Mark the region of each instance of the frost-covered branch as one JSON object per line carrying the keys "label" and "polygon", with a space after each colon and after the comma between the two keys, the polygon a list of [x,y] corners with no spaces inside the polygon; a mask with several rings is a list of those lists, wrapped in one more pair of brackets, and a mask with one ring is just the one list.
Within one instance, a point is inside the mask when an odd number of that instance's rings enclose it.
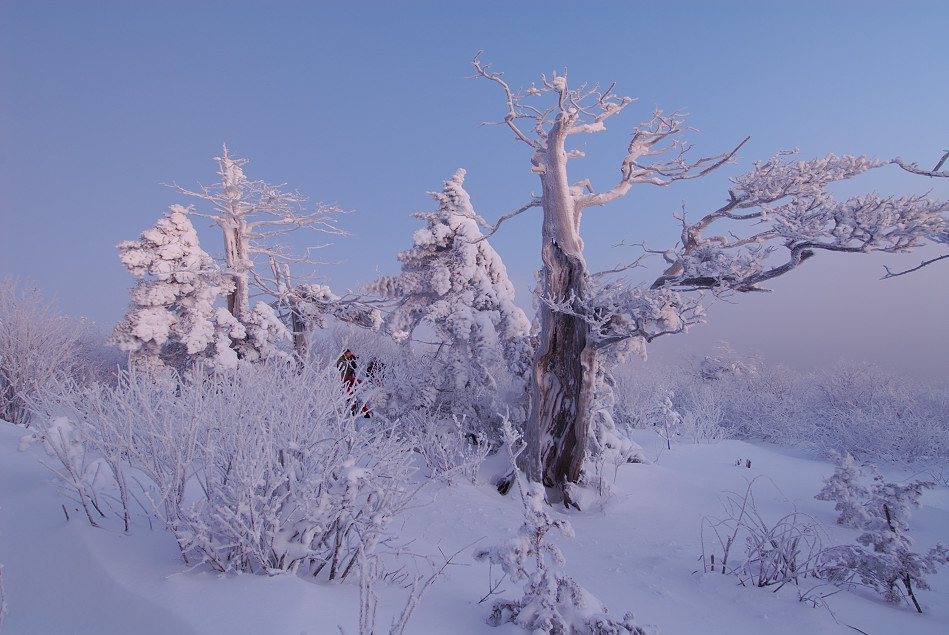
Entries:
{"label": "frost-covered branch", "polygon": [[[739,150],[751,137],[746,138],[732,150],[718,155],[689,160],[687,154],[693,147],[674,137],[687,130],[684,124],[683,114],[677,112],[665,117],[661,111],[656,111],[651,121],[637,127],[628,148],[628,154],[622,164],[620,181],[611,189],[602,193],[593,193],[577,198],[577,205],[580,210],[591,206],[602,206],[626,194],[633,185],[642,183],[660,186],[667,186],[678,181],[699,178],[733,161]],[[676,157],[660,162],[646,163],[642,161],[645,157],[660,156],[669,152],[676,152]]]}
{"label": "frost-covered branch", "polygon": [[327,325],[326,316],[330,316],[343,322],[376,331],[382,326],[382,318],[379,309],[354,296],[337,296],[327,285],[300,284],[287,291],[284,300],[297,315],[307,324],[314,324],[324,329]]}
{"label": "frost-covered branch", "polygon": [[911,273],[919,270],[938,261],[949,258],[949,254],[946,254],[927,260],[922,261],[918,266],[905,270],[896,272],[892,271],[889,267],[885,266],[886,274],[880,279],[887,279]]}
{"label": "frost-covered branch", "polygon": [[918,167],[917,163],[906,164],[901,157],[894,158],[891,162],[896,164],[905,170],[911,173],[924,176],[949,178],[949,171],[940,171],[941,168],[949,158],[949,151],[946,151],[931,170],[926,170]]}
{"label": "frost-covered branch", "polygon": [[[725,205],[694,223],[686,223],[684,213],[680,245],[665,256],[671,264],[651,287],[684,290],[707,288],[716,293],[762,291],[760,284],[792,271],[819,251],[854,253],[903,252],[921,245],[925,239],[944,231],[949,204],[922,196],[884,197],[874,193],[837,202],[826,188],[832,184],[887,165],[864,157],[829,155],[825,158],[806,161],[788,161],[783,152],[764,163],[756,163],[754,170],[734,180]],[[729,221],[750,224],[757,230],[749,236],[703,236],[704,232],[714,223]],[[787,252],[775,265],[774,260],[781,251]]]}
{"label": "frost-covered branch", "polygon": [[686,332],[690,327],[705,322],[704,295],[690,296],[668,289],[647,289],[640,287],[631,287],[624,281],[612,281],[593,276],[590,280],[588,297],[583,301],[573,296],[557,303],[547,296],[538,296],[539,301],[556,313],[580,319],[590,326],[591,346],[595,349],[602,349],[624,343],[628,349],[640,355],[645,355],[645,345],[662,336]]}
{"label": "frost-covered branch", "polygon": [[240,322],[250,310],[250,285],[252,281],[265,294],[279,296],[282,284],[289,285],[291,281],[268,277],[268,271],[274,262],[281,271],[288,271],[284,266],[318,265],[311,252],[326,245],[309,246],[302,254],[295,254],[287,246],[274,242],[283,235],[301,229],[337,236],[348,234],[337,226],[338,217],[345,212],[333,205],[318,203],[313,211],[306,211],[307,198],[297,192],[284,192],[283,187],[248,179],[242,170],[248,159],[231,157],[225,144],[221,157],[215,157],[219,170],[220,182],[212,186],[200,186],[194,191],[175,184],[171,186],[181,194],[201,200],[210,205],[211,211],[186,208],[186,213],[212,220],[223,231],[225,250],[225,272],[234,279],[235,287],[230,303],[232,312]]}
{"label": "frost-covered branch", "polygon": [[493,227],[490,227],[490,232],[487,234],[477,238],[475,242],[479,242],[487,239],[493,236],[499,229],[502,223],[532,208],[542,206],[542,199],[535,197],[527,204],[501,217]]}
{"label": "frost-covered branch", "polygon": [[[541,149],[541,141],[532,139],[518,128],[516,122],[518,118],[530,117],[539,123],[545,119],[543,113],[532,109],[527,111],[519,109],[520,105],[519,101],[520,95],[512,92],[509,86],[502,78],[503,73],[489,71],[492,64],[482,64],[478,58],[483,51],[479,51],[472,60],[472,64],[476,69],[479,75],[500,85],[505,92],[508,109],[508,113],[505,117],[504,123],[515,133],[517,139],[537,149]],[[500,122],[496,122],[489,125],[496,125]],[[536,93],[527,92],[532,95]]]}

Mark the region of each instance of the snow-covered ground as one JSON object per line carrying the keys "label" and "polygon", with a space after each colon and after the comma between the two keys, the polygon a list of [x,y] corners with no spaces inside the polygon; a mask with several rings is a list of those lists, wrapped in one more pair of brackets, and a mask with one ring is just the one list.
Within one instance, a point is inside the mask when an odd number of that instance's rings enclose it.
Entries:
{"label": "snow-covered ground", "polygon": [[[768,519],[777,519],[794,507],[824,523],[827,545],[853,541],[857,531],[836,527],[833,504],[813,499],[834,466],[790,450],[736,441],[665,447],[645,430],[638,437],[652,463],[621,466],[615,479],[616,494],[579,512],[553,512],[573,524],[576,538],[552,537],[566,556],[566,572],[608,606],[612,616],[633,610],[639,624],[654,625],[667,635],[704,633],[753,634],[940,634],[949,633],[949,567],[929,578],[934,589],[917,593],[926,612],[920,615],[908,604],[891,605],[869,590],[842,591],[826,598],[826,606],[815,607],[797,598],[815,582],[780,589],[741,587],[735,577],[703,572],[701,530],[703,517],[722,517],[721,497],[727,492],[743,493],[754,478],[758,510]],[[100,635],[134,633],[322,634],[359,632],[359,584],[313,583],[294,576],[219,575],[186,567],[171,533],[137,523],[130,532],[93,528],[57,486],[39,445],[20,446],[27,430],[0,421],[0,559],[6,612],[0,630],[12,634],[95,633]],[[510,624],[493,629],[484,622],[492,600],[521,597],[521,583],[503,582],[496,595],[478,604],[489,591],[489,565],[472,559],[473,549],[499,544],[515,533],[522,521],[522,505],[516,493],[502,498],[488,482],[492,473],[503,470],[500,457],[493,457],[483,466],[480,484],[433,485],[425,490],[415,506],[390,526],[404,546],[405,575],[428,575],[454,553],[451,563],[420,603],[407,628],[407,633],[517,633],[521,630]],[[941,486],[925,492],[910,521],[917,551],[924,551],[939,541],[949,544],[949,488]],[[387,632],[392,616],[400,612],[410,591],[397,584],[376,584],[380,597],[376,632]],[[884,472],[891,481],[928,476],[891,470]]]}

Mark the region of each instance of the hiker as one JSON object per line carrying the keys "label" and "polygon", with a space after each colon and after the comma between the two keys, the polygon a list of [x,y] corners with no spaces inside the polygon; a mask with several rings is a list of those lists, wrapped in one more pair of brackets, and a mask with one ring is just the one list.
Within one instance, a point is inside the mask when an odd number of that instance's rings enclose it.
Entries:
{"label": "hiker", "polygon": [[[340,372],[341,379],[346,387],[347,392],[351,397],[350,402],[351,414],[356,415],[359,406],[354,397],[357,385],[363,383],[356,377],[357,363],[358,357],[353,354],[350,349],[346,349],[337,361],[336,365]],[[363,405],[362,410],[364,418],[370,418],[371,415],[367,406]]]}
{"label": "hiker", "polygon": [[356,377],[357,357],[352,353],[350,349],[346,349],[338,359],[336,365],[340,372],[342,381],[350,386],[357,381]]}

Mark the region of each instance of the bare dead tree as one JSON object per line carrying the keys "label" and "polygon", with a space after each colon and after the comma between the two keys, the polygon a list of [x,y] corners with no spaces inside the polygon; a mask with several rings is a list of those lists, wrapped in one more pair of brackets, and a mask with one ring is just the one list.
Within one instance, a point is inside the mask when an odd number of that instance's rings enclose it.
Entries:
{"label": "bare dead tree", "polygon": [[[587,272],[579,226],[584,209],[602,206],[628,194],[635,185],[669,186],[679,181],[703,177],[734,160],[747,138],[728,152],[693,159],[690,145],[682,140],[685,113],[655,111],[650,120],[636,127],[613,187],[598,193],[589,179],[571,183],[566,170],[569,160],[585,156],[579,148],[567,148],[573,136],[604,131],[608,120],[635,101],[595,85],[569,89],[566,72],[541,77],[541,82],[516,91],[490,65],[480,61],[480,52],[472,61],[477,76],[498,85],[506,98],[504,120],[488,124],[508,126],[518,141],[532,148],[531,167],[541,180],[541,194],[497,222],[494,231],[506,220],[536,207],[542,209],[542,268],[540,280],[540,337],[533,368],[531,412],[525,434],[524,472],[547,487],[551,501],[562,491],[565,504],[571,504],[568,485],[580,480],[589,429],[589,412],[598,353],[606,347],[631,342],[640,347],[658,336],[681,332],[703,320],[702,292],[716,295],[763,290],[760,284],[794,270],[820,250],[862,253],[877,251],[905,251],[921,244],[923,238],[944,228],[947,205],[921,197],[885,198],[873,194],[836,203],[825,188],[829,184],[887,164],[860,157],[832,156],[812,161],[790,161],[782,152],[735,181],[725,205],[691,223],[682,212],[680,244],[662,253],[669,266],[650,286],[630,287]],[[731,221],[755,228],[750,232],[705,236],[710,227]],[[774,262],[782,249],[785,258]]]}
{"label": "bare dead tree", "polygon": [[285,245],[278,242],[280,237],[300,229],[306,229],[329,235],[345,236],[346,232],[337,226],[337,218],[345,212],[335,206],[318,203],[313,211],[305,209],[307,198],[296,192],[282,191],[282,187],[248,179],[242,169],[248,160],[231,157],[225,144],[221,157],[216,157],[221,181],[213,186],[199,185],[198,190],[190,190],[174,184],[174,188],[182,194],[203,200],[210,204],[210,212],[188,208],[188,214],[209,219],[223,231],[226,270],[235,282],[235,290],[228,298],[228,308],[238,320],[243,322],[250,309],[251,286],[271,296],[281,298],[292,284],[288,274],[291,266],[319,264],[312,253],[326,243],[308,247],[301,253],[294,253]]}

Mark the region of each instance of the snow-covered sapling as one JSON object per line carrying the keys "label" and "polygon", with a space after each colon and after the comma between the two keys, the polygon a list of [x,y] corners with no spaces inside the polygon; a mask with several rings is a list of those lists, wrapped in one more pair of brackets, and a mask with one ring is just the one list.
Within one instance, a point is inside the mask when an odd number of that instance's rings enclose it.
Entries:
{"label": "snow-covered sapling", "polygon": [[[475,557],[500,567],[512,582],[524,581],[524,596],[516,600],[502,599],[495,601],[488,622],[494,627],[510,621],[528,631],[567,635],[631,634],[645,635],[648,630],[636,625],[633,613],[627,612],[620,621],[609,617],[607,607],[565,572],[565,559],[559,548],[547,539],[554,528],[564,536],[572,538],[575,534],[568,520],[552,518],[545,502],[545,489],[540,483],[524,483],[519,471],[515,467],[514,476],[523,502],[524,520],[517,534],[502,545],[477,551]],[[513,430],[509,422],[504,422],[505,444],[509,451],[520,446],[520,437]],[[517,449],[511,452],[512,464],[516,464]]]}
{"label": "snow-covered sapling", "polygon": [[854,458],[849,452],[839,453],[833,450],[832,458],[836,466],[834,474],[830,477],[824,480],[824,486],[815,499],[835,502],[835,510],[840,513],[836,523],[850,527],[860,529],[868,519],[868,513],[865,506],[870,496],[870,490],[859,481],[865,475],[860,466],[855,464]]}
{"label": "snow-covered sapling", "polygon": [[824,575],[837,583],[849,583],[855,580],[874,589],[890,602],[897,603],[906,598],[921,614],[922,608],[915,594],[918,589],[931,589],[925,576],[937,573],[938,566],[949,563],[949,549],[939,543],[924,554],[911,551],[913,540],[908,536],[911,508],[920,506],[919,499],[924,490],[934,487],[934,483],[916,480],[904,485],[885,481],[871,464],[868,469],[873,473],[873,484],[868,488],[857,482],[862,472],[853,466],[853,457],[838,455],[836,472],[825,481],[825,487],[817,497],[823,500],[837,500],[836,509],[841,510],[840,523],[859,528],[863,531],[856,539],[859,545],[843,545],[826,550],[822,557]]}

